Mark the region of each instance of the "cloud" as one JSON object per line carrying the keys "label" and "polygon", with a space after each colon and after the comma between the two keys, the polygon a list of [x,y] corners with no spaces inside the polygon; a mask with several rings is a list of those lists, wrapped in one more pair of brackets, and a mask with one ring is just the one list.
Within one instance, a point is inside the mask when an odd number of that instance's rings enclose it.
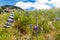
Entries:
{"label": "cloud", "polygon": [[60,0],[52,0],[52,1],[58,9],[59,7],[60,9]]}
{"label": "cloud", "polygon": [[36,9],[43,9],[50,8],[50,7],[44,4],[41,4],[37,2],[35,3],[26,2],[28,3],[20,2],[18,2],[18,4],[17,2],[15,6],[22,7],[20,8],[25,9],[30,7],[34,7]]}
{"label": "cloud", "polygon": [[18,2],[18,4],[17,2],[15,6],[21,7],[22,9],[26,9],[28,7],[33,7],[35,5],[32,3],[28,2],[26,3],[22,2]]}
{"label": "cloud", "polygon": [[59,3],[60,5],[60,0],[50,0],[52,1],[46,0],[36,0],[36,2],[34,3],[29,2],[25,3],[20,1],[21,2],[17,2],[15,6],[21,7],[22,9],[31,8],[29,7],[34,7],[36,9],[49,9],[52,8],[44,3],[49,3],[54,4],[55,7],[60,7]]}

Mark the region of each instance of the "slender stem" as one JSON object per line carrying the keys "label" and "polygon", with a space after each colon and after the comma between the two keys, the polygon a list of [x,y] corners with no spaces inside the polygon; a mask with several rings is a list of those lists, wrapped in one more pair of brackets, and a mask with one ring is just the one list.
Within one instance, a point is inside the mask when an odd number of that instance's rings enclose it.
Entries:
{"label": "slender stem", "polygon": [[36,32],[36,36],[37,40],[38,40],[38,36]]}

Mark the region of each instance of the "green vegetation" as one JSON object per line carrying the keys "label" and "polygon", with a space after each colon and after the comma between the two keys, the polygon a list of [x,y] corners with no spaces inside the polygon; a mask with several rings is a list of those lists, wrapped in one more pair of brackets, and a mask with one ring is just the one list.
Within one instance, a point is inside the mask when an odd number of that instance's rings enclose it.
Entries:
{"label": "green vegetation", "polygon": [[4,24],[8,18],[8,15],[9,17],[10,13],[4,13],[0,14],[0,40],[20,40],[18,39],[23,40],[60,40],[60,9],[53,9],[49,10],[42,10],[28,11],[30,12],[26,11],[19,12],[15,11],[14,14],[14,23],[10,26],[12,27],[6,28],[2,27],[4,26]]}

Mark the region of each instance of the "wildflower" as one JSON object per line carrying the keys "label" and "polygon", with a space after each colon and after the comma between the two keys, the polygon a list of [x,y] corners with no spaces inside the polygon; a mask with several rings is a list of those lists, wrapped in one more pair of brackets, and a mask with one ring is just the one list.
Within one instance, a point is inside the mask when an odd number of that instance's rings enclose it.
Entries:
{"label": "wildflower", "polygon": [[14,17],[13,16],[9,16],[9,18],[13,19]]}
{"label": "wildflower", "polygon": [[37,24],[34,28],[35,32],[36,31],[38,30],[38,26]]}
{"label": "wildflower", "polygon": [[10,26],[11,24],[9,22],[5,22],[5,26],[6,25]]}
{"label": "wildflower", "polygon": [[35,32],[34,33],[37,39],[38,40],[38,26],[37,24],[34,28]]}
{"label": "wildflower", "polygon": [[7,28],[10,26],[11,26],[12,22],[14,22],[13,18],[14,19],[13,15],[14,17],[14,14],[11,14],[8,18],[7,23],[6,21],[4,27]]}
{"label": "wildflower", "polygon": [[10,22],[14,22],[14,20],[13,19],[9,19],[6,21]]}

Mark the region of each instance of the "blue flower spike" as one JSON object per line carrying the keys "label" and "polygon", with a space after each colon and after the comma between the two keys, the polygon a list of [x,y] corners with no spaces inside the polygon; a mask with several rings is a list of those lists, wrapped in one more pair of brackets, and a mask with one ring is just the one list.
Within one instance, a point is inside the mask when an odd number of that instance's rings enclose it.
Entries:
{"label": "blue flower spike", "polygon": [[4,28],[9,28],[9,26],[5,25],[4,24]]}
{"label": "blue flower spike", "polygon": [[14,17],[13,16],[9,16],[9,18],[14,19]]}
{"label": "blue flower spike", "polygon": [[38,40],[38,26],[37,24],[34,28],[35,33],[37,40]]}
{"label": "blue flower spike", "polygon": [[11,24],[9,22],[5,22],[5,25],[10,26]]}
{"label": "blue flower spike", "polygon": [[36,31],[38,30],[38,26],[37,24],[34,28],[35,32]]}
{"label": "blue flower spike", "polygon": [[14,21],[14,14],[12,12],[8,18],[8,19],[5,23],[4,28],[7,28],[11,26]]}
{"label": "blue flower spike", "polygon": [[15,20],[11,19],[6,20],[11,23],[14,22],[14,21]]}

